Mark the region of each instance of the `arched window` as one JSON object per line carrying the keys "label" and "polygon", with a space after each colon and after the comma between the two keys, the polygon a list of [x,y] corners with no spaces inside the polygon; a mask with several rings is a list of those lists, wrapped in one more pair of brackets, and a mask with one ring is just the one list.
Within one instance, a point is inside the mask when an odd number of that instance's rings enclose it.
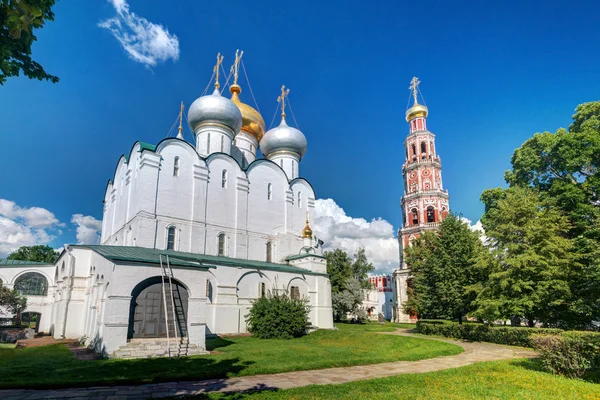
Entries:
{"label": "arched window", "polygon": [[259,285],[259,296],[262,298],[266,297],[266,284],[263,282],[262,281]]}
{"label": "arched window", "polygon": [[176,231],[176,227],[172,226],[170,226],[167,231],[167,250],[175,250]]}
{"label": "arched window", "polygon": [[272,262],[272,244],[270,241],[266,243],[266,261],[268,262]]}
{"label": "arched window", "polygon": [[254,152],[254,147],[252,143],[250,146],[250,150],[253,154]]}
{"label": "arched window", "polygon": [[435,214],[434,207],[430,206],[428,206],[426,212],[427,210],[427,221],[428,223],[432,223],[435,222]]}
{"label": "arched window", "polygon": [[283,170],[283,159],[280,159],[280,166]]}
{"label": "arched window", "polygon": [[416,147],[414,143],[412,145],[411,143],[412,155],[413,158],[416,157]]}
{"label": "arched window", "polygon": [[426,154],[426,142],[422,141],[421,144],[421,154],[424,155]]}
{"label": "arched window", "polygon": [[301,192],[298,192],[298,208],[302,208],[302,196]]}
{"label": "arched window", "polygon": [[179,157],[175,157],[174,159],[173,176],[178,177],[179,175]]}
{"label": "arched window", "polygon": [[227,170],[224,169],[222,172],[222,188],[226,188],[227,186]]}
{"label": "arched window", "polygon": [[268,184],[267,193],[267,198],[268,200],[272,200],[272,184],[270,183]]}
{"label": "arched window", "polygon": [[415,208],[414,207],[411,211],[412,215],[412,225],[417,225],[419,224],[418,213],[417,209]]}
{"label": "arched window", "polygon": [[208,133],[207,136],[207,153],[210,153],[210,133]]}
{"label": "arched window", "polygon": [[48,283],[46,278],[42,274],[34,272],[30,272],[24,274],[17,278],[14,285],[14,289],[23,295],[43,296],[47,296],[48,287]]}
{"label": "arched window", "polygon": [[221,152],[224,152],[224,136],[221,136]]}
{"label": "arched window", "polygon": [[224,233],[220,233],[218,236],[218,256],[225,256],[225,242],[226,238]]}
{"label": "arched window", "polygon": [[290,298],[292,299],[296,299],[296,300],[300,299],[300,294],[299,287],[297,286],[291,286],[290,289]]}

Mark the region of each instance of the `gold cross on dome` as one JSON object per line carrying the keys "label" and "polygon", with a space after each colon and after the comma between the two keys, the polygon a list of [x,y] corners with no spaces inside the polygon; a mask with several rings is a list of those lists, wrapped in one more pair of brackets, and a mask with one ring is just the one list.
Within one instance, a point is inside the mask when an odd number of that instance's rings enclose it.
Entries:
{"label": "gold cross on dome", "polygon": [[414,103],[417,104],[418,104],[417,96],[418,90],[418,85],[421,83],[417,77],[413,77],[411,81],[411,85],[409,87],[410,91],[411,89],[413,93],[412,94],[414,99]]}
{"label": "gold cross on dome", "polygon": [[184,107],[183,100],[181,103],[179,117],[179,122],[180,122],[178,130],[180,135],[181,133],[182,135],[182,117],[184,109]]}
{"label": "gold cross on dome", "polygon": [[215,76],[215,83],[214,85],[216,89],[219,89],[220,86],[219,81],[219,68],[223,60],[223,56],[219,52],[217,56],[217,62],[213,69]]}
{"label": "gold cross on dome", "polygon": [[233,81],[233,85],[237,85],[239,69],[239,64],[243,55],[243,51],[236,50],[234,63],[231,68],[230,71],[233,75],[234,79]]}
{"label": "gold cross on dome", "polygon": [[281,90],[281,95],[277,98],[278,103],[281,103],[282,118],[286,116],[285,111],[285,99],[289,94],[290,90],[289,87],[286,91],[285,86],[286,85],[282,85]]}

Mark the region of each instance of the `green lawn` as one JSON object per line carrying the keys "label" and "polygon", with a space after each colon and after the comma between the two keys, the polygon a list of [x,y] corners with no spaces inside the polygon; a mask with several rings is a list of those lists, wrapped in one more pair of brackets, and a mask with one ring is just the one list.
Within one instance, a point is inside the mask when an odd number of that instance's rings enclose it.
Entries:
{"label": "green lawn", "polygon": [[[334,385],[316,385],[272,392],[263,392],[251,394],[239,394],[223,395],[217,394],[188,397],[181,399],[260,400],[288,399],[293,400],[312,399],[376,399],[450,399],[454,400],[465,399],[514,399],[525,400],[562,399],[585,400],[600,399],[600,383],[593,383],[580,380],[571,380],[540,371],[541,367],[537,360],[514,360],[479,363],[464,367],[429,373],[400,375],[392,377]],[[596,375],[596,382],[600,382]]]}
{"label": "green lawn", "polygon": [[7,343],[0,343],[0,349],[10,349],[15,348],[16,345],[15,344]]}
{"label": "green lawn", "polygon": [[287,340],[263,340],[250,337],[220,338],[206,341],[209,348],[221,353],[173,360],[165,359],[115,360],[78,361],[64,345],[19,349],[0,349],[0,387],[20,387],[37,388],[64,387],[206,379],[325,368],[377,363],[404,360],[418,360],[444,355],[453,355],[464,351],[460,347],[446,343],[424,339],[378,334],[377,331],[392,331],[399,327],[410,327],[410,325],[380,324],[373,323],[365,325],[340,324],[337,331],[319,330],[299,339]]}

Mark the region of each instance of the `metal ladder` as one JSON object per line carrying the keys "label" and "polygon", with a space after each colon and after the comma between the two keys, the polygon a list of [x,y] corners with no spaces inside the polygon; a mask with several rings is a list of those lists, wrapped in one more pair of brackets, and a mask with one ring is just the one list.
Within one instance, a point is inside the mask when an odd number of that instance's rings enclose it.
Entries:
{"label": "metal ladder", "polygon": [[173,274],[168,255],[165,256],[165,261],[163,264],[163,256],[159,254],[162,280],[163,298],[168,355],[169,359],[173,356],[171,350],[171,337],[174,337],[177,348],[177,357],[183,355],[187,355],[188,346],[187,329],[187,323],[185,313],[180,294],[179,286],[172,283]]}

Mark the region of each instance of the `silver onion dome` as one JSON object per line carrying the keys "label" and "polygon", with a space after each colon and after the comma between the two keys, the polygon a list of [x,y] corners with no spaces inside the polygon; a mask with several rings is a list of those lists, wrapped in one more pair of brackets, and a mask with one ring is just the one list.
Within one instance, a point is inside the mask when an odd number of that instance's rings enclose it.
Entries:
{"label": "silver onion dome", "polygon": [[307,144],[307,140],[303,133],[298,129],[288,126],[284,118],[283,117],[279,126],[270,130],[265,134],[260,143],[261,153],[267,157],[271,154],[284,151],[297,154],[301,159],[306,152]]}
{"label": "silver onion dome", "polygon": [[220,95],[218,88],[210,95],[202,96],[196,99],[189,108],[188,115],[188,122],[192,131],[195,132],[197,128],[205,124],[218,124],[228,126],[235,134],[240,131],[242,124],[242,116],[238,107],[230,100]]}

